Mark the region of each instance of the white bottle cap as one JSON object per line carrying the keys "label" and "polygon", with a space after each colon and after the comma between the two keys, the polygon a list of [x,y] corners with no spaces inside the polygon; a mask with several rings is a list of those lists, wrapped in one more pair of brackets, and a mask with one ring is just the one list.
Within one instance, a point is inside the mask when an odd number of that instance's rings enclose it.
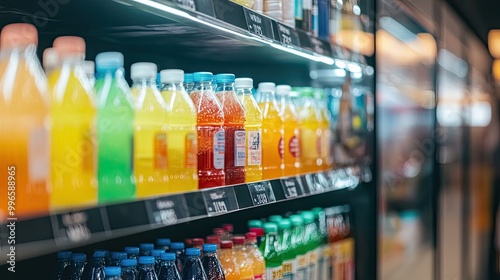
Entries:
{"label": "white bottle cap", "polygon": [[282,95],[286,96],[290,94],[291,90],[291,86],[287,85],[278,85],[276,88],[276,94],[281,95]]}
{"label": "white bottle cap", "polygon": [[235,81],[235,87],[238,88],[253,88],[253,79],[249,78],[236,78]]}
{"label": "white bottle cap", "polygon": [[86,75],[89,76],[94,76],[95,72],[95,65],[93,61],[85,60],[83,64],[83,68]]}
{"label": "white bottle cap", "polygon": [[157,68],[156,64],[147,62],[140,62],[132,64],[131,69],[131,76],[132,80],[143,79],[151,79],[156,78],[157,74]]}
{"label": "white bottle cap", "polygon": [[57,50],[54,48],[48,48],[44,50],[43,55],[42,61],[43,63],[43,68],[47,71],[54,69],[59,62],[59,56]]}
{"label": "white bottle cap", "polygon": [[160,79],[161,83],[180,83],[184,82],[184,72],[183,70],[175,69],[168,69],[160,71]]}
{"label": "white bottle cap", "polygon": [[264,92],[274,92],[276,87],[275,83],[269,82],[261,82],[258,87],[259,91]]}

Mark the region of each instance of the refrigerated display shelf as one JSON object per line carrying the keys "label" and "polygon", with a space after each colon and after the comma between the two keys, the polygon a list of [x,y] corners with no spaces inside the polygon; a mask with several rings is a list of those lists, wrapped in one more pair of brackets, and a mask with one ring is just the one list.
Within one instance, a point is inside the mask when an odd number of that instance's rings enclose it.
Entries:
{"label": "refrigerated display shelf", "polygon": [[[5,261],[11,246],[15,246],[16,260],[22,260],[57,251],[153,229],[229,213],[250,208],[288,200],[297,199],[321,193],[356,188],[361,182],[370,182],[372,174],[368,165],[357,165],[328,171],[253,183],[227,186],[184,193],[161,196],[137,201],[96,206],[89,208],[66,211],[24,220],[13,218],[7,219],[6,223],[0,225],[1,261]],[[13,238],[9,239],[10,232],[15,232]],[[11,230],[9,224],[15,227]],[[8,241],[14,239],[14,243]]]}

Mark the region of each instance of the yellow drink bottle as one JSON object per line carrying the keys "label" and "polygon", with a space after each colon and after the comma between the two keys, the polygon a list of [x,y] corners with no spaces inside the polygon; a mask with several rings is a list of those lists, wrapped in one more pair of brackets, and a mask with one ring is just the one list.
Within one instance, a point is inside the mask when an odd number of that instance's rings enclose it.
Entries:
{"label": "yellow drink bottle", "polygon": [[282,177],[284,166],[283,161],[284,153],[283,130],[283,122],[276,102],[275,93],[275,83],[262,83],[259,85],[261,98],[259,105],[263,115],[262,130],[262,137],[263,149],[262,158],[263,180],[274,179]]}
{"label": "yellow drink bottle", "polygon": [[61,62],[60,66],[53,71],[49,77],[49,84],[51,91],[51,103],[52,125],[50,150],[51,154],[51,179],[52,185],[51,206],[55,209],[92,205],[97,203],[96,156],[97,149],[96,144],[96,110],[93,90],[83,70],[83,64],[85,53],[85,41],[79,37],[65,36],[56,38],[53,45],[57,52]]}
{"label": "yellow drink bottle", "polygon": [[156,86],[156,76],[157,68],[154,63],[139,62],[141,63],[134,63],[131,67],[131,76],[133,81],[133,85],[131,89],[133,96],[136,96],[137,100],[134,124],[134,151],[133,151],[136,185],[136,194],[138,198],[142,198],[157,195],[161,195],[169,192],[167,167],[168,163],[167,122],[168,109],[159,91]]}
{"label": "yellow drink bottle", "polygon": [[301,150],[302,172],[307,173],[316,172],[322,164],[320,153],[321,153],[321,137],[322,133],[320,127],[317,113],[315,108],[314,91],[312,88],[302,88],[300,91],[301,97],[303,104],[299,114],[300,118],[301,144]]}
{"label": "yellow drink bottle", "polygon": [[276,92],[280,105],[280,112],[284,123],[283,127],[284,133],[284,175],[288,177],[296,175],[300,173],[301,162],[300,141],[300,120],[294,106],[290,98],[291,87],[288,85],[280,85],[276,87]]}
{"label": "yellow drink bottle", "polygon": [[321,131],[320,153],[321,161],[321,170],[329,170],[333,165],[333,158],[331,155],[332,136],[331,125],[331,120],[330,115],[328,111],[326,97],[324,89],[315,89],[315,99],[316,111],[318,116],[319,122],[319,127]]}
{"label": "yellow drink bottle", "polygon": [[4,222],[6,217],[12,217],[9,212],[14,213],[18,217],[47,212],[49,207],[49,196],[48,179],[49,175],[48,126],[48,105],[47,82],[36,55],[38,36],[36,28],[29,24],[9,24],[2,29],[0,39],[0,169],[0,218]]}
{"label": "yellow drink bottle", "polygon": [[247,156],[246,167],[246,182],[253,182],[262,180],[262,114],[257,103],[252,95],[253,81],[251,78],[237,78],[235,81],[236,93],[244,108],[246,117],[245,126],[247,142],[246,143],[246,152]]}
{"label": "yellow drink bottle", "polygon": [[254,280],[253,264],[253,260],[244,252],[243,248],[245,241],[245,236],[236,236],[232,238],[233,244],[233,254],[235,262],[239,269],[240,273],[240,280]]}
{"label": "yellow drink bottle", "polygon": [[173,69],[169,70],[162,70],[160,73],[161,83],[164,84],[161,94],[167,106],[167,152],[168,156],[167,161],[167,172],[169,179],[169,192],[175,192],[190,191],[198,189],[197,152],[197,112],[191,99],[188,95],[183,85],[184,79],[184,71]]}

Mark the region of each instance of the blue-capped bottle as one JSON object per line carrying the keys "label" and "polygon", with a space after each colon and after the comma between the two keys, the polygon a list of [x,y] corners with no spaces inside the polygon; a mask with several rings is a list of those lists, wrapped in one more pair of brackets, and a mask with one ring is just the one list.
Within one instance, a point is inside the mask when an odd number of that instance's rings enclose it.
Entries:
{"label": "blue-capped bottle", "polygon": [[154,257],[150,256],[140,256],[138,260],[139,266],[139,273],[138,280],[158,280],[157,275],[154,268],[155,261]]}
{"label": "blue-capped bottle", "polygon": [[159,270],[160,264],[160,258],[161,254],[165,252],[164,250],[158,249],[154,249],[152,250],[151,251],[151,257],[152,255],[155,259],[155,270],[157,273],[157,275]]}
{"label": "blue-capped bottle", "polygon": [[104,278],[105,256],[105,252],[103,251],[95,251],[93,254],[91,261],[86,264],[83,271],[81,279],[84,280],[95,280],[99,279],[100,280]]}
{"label": "blue-capped bottle", "polygon": [[179,272],[182,272],[183,265],[184,259],[184,250],[185,246],[184,243],[180,242],[173,242],[171,245],[169,252],[172,252],[176,254],[176,265]]}
{"label": "blue-capped bottle", "polygon": [[73,253],[71,256],[71,260],[70,264],[64,269],[62,280],[80,280],[82,275],[83,271],[87,258],[85,254],[81,253]]}
{"label": "blue-capped bottle", "polygon": [[111,252],[107,250],[102,250],[105,254],[105,262],[106,266],[110,266],[109,264],[111,261]]}
{"label": "blue-capped bottle", "polygon": [[125,247],[124,250],[127,254],[127,258],[132,259],[137,259],[139,255],[140,251],[140,248],[138,247],[128,246],[130,247]]}
{"label": "blue-capped bottle", "polygon": [[140,246],[140,256],[151,256],[151,252],[154,248],[154,244],[152,243],[142,243],[138,246]]}
{"label": "blue-capped bottle", "polygon": [[217,256],[217,244],[203,244],[203,255],[201,259],[202,264],[206,275],[208,280],[224,280],[225,276],[221,265],[219,260]]}
{"label": "blue-capped bottle", "polygon": [[165,251],[165,252],[169,250],[171,244],[171,240],[167,238],[158,238],[156,242],[156,249],[161,249]]}
{"label": "blue-capped bottle", "polygon": [[112,280],[122,280],[121,273],[121,268],[118,266],[109,266],[104,268],[104,272],[105,278],[101,278],[99,279]]}
{"label": "blue-capped bottle", "polygon": [[120,266],[121,264],[121,260],[127,258],[127,253],[125,252],[112,252],[111,255],[111,262],[107,265],[110,266]]}
{"label": "blue-capped bottle", "polygon": [[189,93],[193,90],[194,86],[194,82],[193,75],[192,73],[185,73],[184,76],[184,87],[187,93]]}
{"label": "blue-capped bottle", "polygon": [[121,274],[122,280],[137,280],[138,276],[137,264],[137,260],[135,259],[122,259],[121,262],[121,269],[122,267]]}
{"label": "blue-capped bottle", "polygon": [[186,257],[184,263],[182,273],[182,280],[207,280],[207,277],[200,259],[200,248],[188,248],[185,253]]}
{"label": "blue-capped bottle", "polygon": [[243,107],[235,92],[234,81],[235,83],[235,74],[217,74],[217,80],[216,97],[217,97],[223,109],[224,117],[225,141],[225,156],[224,171],[226,176],[225,181],[226,185],[241,184],[245,182],[246,147],[245,116],[245,112]]}
{"label": "blue-capped bottle", "polygon": [[180,274],[175,263],[176,257],[175,253],[167,252],[169,253],[162,253],[160,257],[161,263],[160,268],[158,274],[158,280],[180,280],[181,278]]}
{"label": "blue-capped bottle", "polygon": [[57,257],[56,272],[55,279],[57,280],[61,280],[63,275],[64,269],[70,264],[71,256],[72,253],[69,251],[62,251],[57,253]]}

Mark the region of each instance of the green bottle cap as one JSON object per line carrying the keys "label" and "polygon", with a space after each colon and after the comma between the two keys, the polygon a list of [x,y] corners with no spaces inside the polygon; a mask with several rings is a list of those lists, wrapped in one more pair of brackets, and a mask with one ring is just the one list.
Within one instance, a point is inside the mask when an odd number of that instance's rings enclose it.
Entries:
{"label": "green bottle cap", "polygon": [[280,220],[282,220],[282,217],[279,215],[270,215],[268,219],[270,222],[279,223]]}
{"label": "green bottle cap", "polygon": [[264,223],[263,228],[264,228],[264,232],[267,233],[277,233],[278,228],[276,223],[270,222],[266,222],[268,223]]}
{"label": "green bottle cap", "polygon": [[301,216],[299,215],[293,215],[289,218],[290,220],[292,225],[295,226],[302,226],[303,224],[303,220]]}
{"label": "green bottle cap", "polygon": [[305,211],[301,213],[301,215],[304,221],[304,223],[308,224],[309,223],[313,223],[314,221],[314,214],[310,211]]}
{"label": "green bottle cap", "polygon": [[313,97],[315,96],[315,92],[314,88],[308,87],[305,87],[301,88],[300,92],[300,96],[305,97]]}
{"label": "green bottle cap", "polygon": [[281,230],[290,229],[291,227],[291,223],[289,219],[283,219],[279,221],[278,226],[279,230]]}
{"label": "green bottle cap", "polygon": [[248,228],[262,228],[262,222],[259,220],[250,220],[247,222]]}
{"label": "green bottle cap", "polygon": [[319,218],[320,213],[324,212],[324,210],[323,209],[319,207],[314,207],[316,208],[311,209],[311,213],[312,211],[313,213],[315,217],[315,218]]}

